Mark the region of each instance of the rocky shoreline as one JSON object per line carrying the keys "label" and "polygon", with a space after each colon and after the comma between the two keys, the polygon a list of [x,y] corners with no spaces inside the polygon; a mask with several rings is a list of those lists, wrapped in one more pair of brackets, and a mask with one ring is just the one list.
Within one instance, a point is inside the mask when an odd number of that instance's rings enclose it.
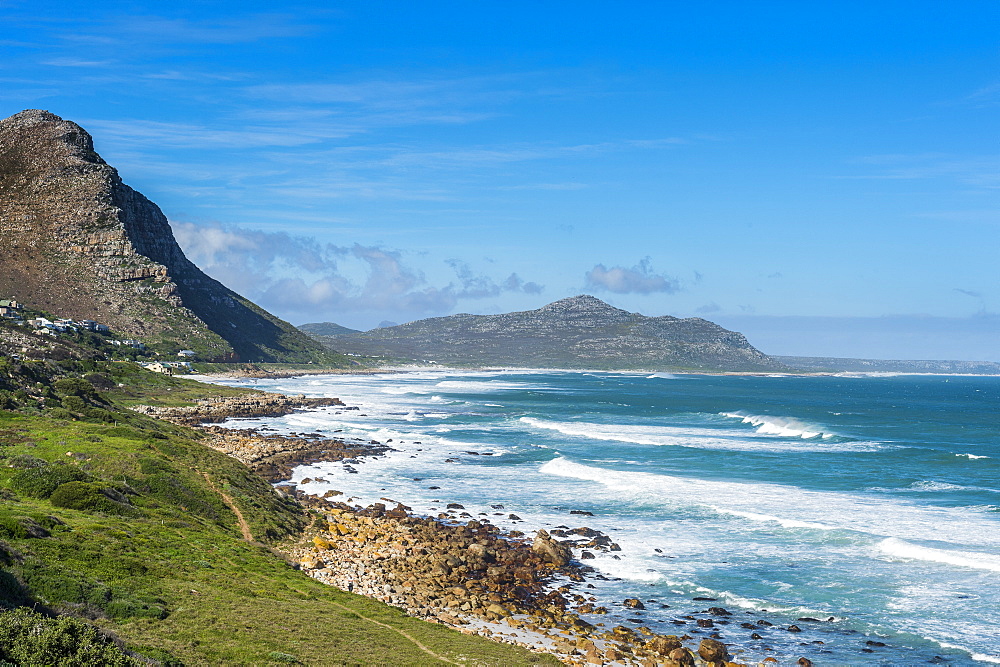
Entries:
{"label": "rocky shoreline", "polygon": [[[281,485],[297,466],[322,461],[354,462],[358,457],[383,455],[391,447],[375,441],[349,443],[309,432],[289,435],[266,434],[264,429],[235,429],[215,426],[228,418],[270,417],[324,407],[345,407],[340,400],[257,392],[243,396],[206,399],[191,407],[136,406],[137,411],[201,430],[206,445],[234,457],[313,511],[314,524],[297,542],[281,547],[292,563],[319,581],[391,604],[416,617],[555,656],[566,664],[582,667],[609,664],[675,667],[695,666],[734,667],[744,664],[732,655],[718,630],[735,622],[730,611],[718,606],[691,612],[676,619],[681,635],[657,633],[642,623],[643,610],[657,600],[625,599],[616,605],[638,617],[627,619],[632,627],[608,622],[609,608],[599,605],[591,581],[605,578],[583,563],[596,551],[616,551],[620,549],[607,535],[586,526],[539,531],[531,538],[518,531],[502,531],[486,519],[476,520],[456,503],[435,517],[415,516],[406,505],[390,500],[363,508],[340,502],[341,491],[328,491],[323,498],[307,495],[290,485]],[[773,624],[762,619],[739,624],[741,628],[767,631]],[[796,664],[807,667],[813,663],[803,656]],[[777,663],[774,657],[764,657],[761,665]]]}
{"label": "rocky shoreline", "polygon": [[255,390],[242,395],[234,396],[214,397],[200,400],[193,406],[169,407],[142,405],[133,406],[132,410],[147,415],[164,419],[179,424],[189,426],[198,426],[208,423],[220,423],[229,418],[262,418],[283,416],[294,412],[333,406],[345,406],[339,398],[308,398],[303,395],[288,395]]}
{"label": "rocky shoreline", "polygon": [[[609,625],[600,620],[609,610],[596,604],[587,577],[595,571],[575,560],[570,546],[540,529],[532,539],[517,531],[505,532],[485,520],[462,520],[447,512],[434,517],[413,516],[402,503],[389,510],[382,502],[362,509],[329,498],[316,498],[293,490],[293,494],[318,513],[317,520],[299,542],[285,549],[290,559],[316,580],[389,603],[416,617],[540,652],[551,653],[568,665],[584,666],[613,664],[673,667],[704,665],[712,667],[737,667],[726,645],[714,637],[659,634],[644,626]],[[604,534],[586,527],[563,533],[580,538],[575,546],[612,551],[617,546]],[[622,605],[637,611],[657,602],[626,598]],[[730,614],[723,608],[712,608],[705,613],[719,617]],[[697,624],[699,628],[712,627],[710,622]],[[805,666],[812,664],[804,658],[798,664]]]}
{"label": "rocky shoreline", "polygon": [[266,379],[275,379],[319,375],[348,374],[359,375],[393,372],[386,369],[360,367],[343,369],[339,368],[327,368],[271,369],[253,364],[247,364],[241,368],[220,372],[206,372],[205,377]]}

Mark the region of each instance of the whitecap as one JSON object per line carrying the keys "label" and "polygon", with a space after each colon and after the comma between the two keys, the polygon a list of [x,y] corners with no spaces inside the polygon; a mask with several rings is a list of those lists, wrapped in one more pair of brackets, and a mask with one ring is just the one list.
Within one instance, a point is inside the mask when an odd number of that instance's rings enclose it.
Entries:
{"label": "whitecap", "polygon": [[961,485],[944,482],[939,482],[931,480],[924,480],[915,482],[908,486],[906,490],[931,492],[938,491],[980,491],[992,493],[1000,493],[1000,489],[979,486]]}
{"label": "whitecap", "polygon": [[954,644],[932,637],[925,636],[924,638],[934,642],[943,648],[962,651],[970,655],[973,660],[994,664],[1000,664],[1000,656],[994,656],[978,653],[963,646]]}
{"label": "whitecap", "polygon": [[973,512],[963,508],[933,507],[917,505],[904,500],[831,491],[814,491],[783,484],[718,481],[634,471],[623,471],[576,463],[560,455],[539,467],[541,473],[599,484],[617,500],[666,507],[702,507],[717,514],[721,511],[764,523],[776,523],[787,529],[810,528],[847,531],[869,535],[882,539],[893,537],[920,540],[944,540],[962,544],[1000,547],[1000,532],[991,513]]}
{"label": "whitecap", "polygon": [[722,416],[739,419],[743,422],[757,427],[757,432],[763,435],[772,435],[786,437],[795,437],[805,439],[821,438],[826,439],[836,437],[837,434],[823,431],[821,427],[809,425],[795,418],[747,414],[740,412],[733,413],[723,412]]}
{"label": "whitecap", "polygon": [[444,380],[436,383],[435,387],[457,393],[486,393],[526,389],[537,389],[538,387],[522,383],[510,382],[505,382],[497,380],[482,381],[460,380]]}
{"label": "whitecap", "polygon": [[676,446],[703,449],[715,449],[739,451],[796,451],[800,452],[821,451],[876,451],[888,447],[880,443],[864,441],[825,442],[820,439],[812,441],[800,438],[789,441],[764,436],[759,437],[734,429],[707,428],[692,426],[648,426],[629,424],[603,424],[588,422],[571,422],[547,420],[530,417],[521,417],[520,422],[537,429],[553,431],[572,437],[655,446]]}
{"label": "whitecap", "polygon": [[777,523],[783,527],[788,528],[802,528],[822,530],[836,530],[836,527],[814,522],[789,519],[768,515],[718,507],[711,507],[719,513],[736,516],[759,522],[770,522]]}
{"label": "whitecap", "polygon": [[996,572],[1000,572],[1000,555],[964,551],[940,549],[920,546],[897,538],[888,538],[878,543],[878,548],[881,553],[894,558],[909,560],[918,560]]}

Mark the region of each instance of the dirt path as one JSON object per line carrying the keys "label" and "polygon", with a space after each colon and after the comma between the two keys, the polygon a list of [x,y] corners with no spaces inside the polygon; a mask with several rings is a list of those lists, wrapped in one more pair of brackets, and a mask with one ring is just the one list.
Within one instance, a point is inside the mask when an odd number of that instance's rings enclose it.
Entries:
{"label": "dirt path", "polygon": [[212,490],[219,495],[235,515],[244,540],[248,542],[253,542],[255,541],[249,526],[240,510],[236,505],[231,496],[215,486],[215,485],[207,473],[201,472],[202,475],[206,480]]}
{"label": "dirt path", "polygon": [[391,630],[401,635],[410,641],[419,649],[436,659],[448,664],[457,665],[462,664],[450,660],[434,652],[405,631],[390,625],[365,616],[357,611],[339,603],[333,602],[334,605],[346,611],[355,615],[364,620],[386,629]]}
{"label": "dirt path", "polygon": [[[424,645],[406,631],[363,615],[357,611],[334,601],[334,605],[364,620],[381,627],[398,633],[428,655],[442,662],[453,665],[461,665],[436,653]],[[242,533],[243,539],[248,542],[255,542],[249,526],[240,510],[236,505],[231,497],[215,485],[207,473],[199,471],[214,492],[220,496],[228,507],[232,510],[236,517]]]}

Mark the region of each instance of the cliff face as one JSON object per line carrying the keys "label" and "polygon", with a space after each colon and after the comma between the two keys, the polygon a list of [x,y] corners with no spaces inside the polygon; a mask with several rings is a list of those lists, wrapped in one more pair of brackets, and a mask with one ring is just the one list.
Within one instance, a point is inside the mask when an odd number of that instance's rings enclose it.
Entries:
{"label": "cliff face", "polygon": [[0,121],[0,287],[0,294],[63,316],[101,321],[116,331],[161,347],[166,351],[187,348],[217,359],[280,361],[327,361],[327,353],[301,333],[206,275],[185,257],[160,209],[140,193],[124,184],[116,171],[95,152],[91,136],[78,125],[45,111],[28,110]]}
{"label": "cliff face", "polygon": [[[329,346],[342,352],[395,357],[457,365],[496,365],[530,367],[611,369],[695,369],[757,371],[786,369],[783,365],[750,345],[744,336],[699,318],[649,317],[616,308],[592,296],[583,295],[557,301],[536,310],[484,316],[464,314],[423,320],[366,332],[317,337]],[[315,331],[319,325],[302,325]]]}

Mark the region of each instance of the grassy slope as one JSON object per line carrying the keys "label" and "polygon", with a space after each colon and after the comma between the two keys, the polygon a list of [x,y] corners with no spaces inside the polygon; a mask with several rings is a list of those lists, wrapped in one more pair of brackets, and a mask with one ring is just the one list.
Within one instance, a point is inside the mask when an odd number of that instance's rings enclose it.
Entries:
{"label": "grassy slope", "polygon": [[[0,531],[8,557],[0,575],[0,594],[9,605],[40,605],[89,618],[120,636],[132,650],[164,661],[170,656],[187,664],[287,664],[293,660],[316,665],[360,663],[438,664],[438,660],[415,644],[414,638],[435,654],[456,662],[466,657],[475,664],[554,664],[554,660],[413,619],[386,605],[325,586],[290,567],[262,543],[247,543],[221,493],[231,497],[246,518],[255,539],[266,543],[292,533],[309,519],[299,507],[276,496],[271,488],[238,462],[198,444],[196,432],[120,411],[118,425],[54,419],[46,415],[1,411],[0,416],[0,451],[7,465],[0,465]],[[39,466],[37,458],[51,463],[43,471],[72,469],[87,476],[89,483],[128,503],[112,503],[101,511],[55,507],[51,498],[34,497],[24,482],[24,462]],[[115,392],[124,400],[172,403],[192,396],[191,384],[144,372]],[[24,526],[47,526],[50,537],[28,537]]]}

